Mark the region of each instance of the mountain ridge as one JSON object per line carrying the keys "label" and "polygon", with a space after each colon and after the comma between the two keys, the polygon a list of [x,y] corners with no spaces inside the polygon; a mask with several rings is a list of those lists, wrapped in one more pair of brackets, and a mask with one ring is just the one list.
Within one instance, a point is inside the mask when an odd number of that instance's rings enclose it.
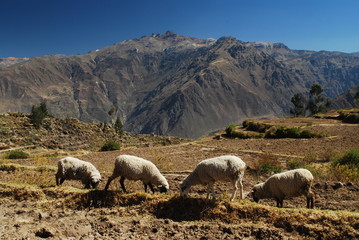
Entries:
{"label": "mountain ridge", "polygon": [[[124,41],[83,55],[64,56],[60,55],[39,57],[0,69],[0,112],[19,111],[29,113],[31,106],[45,100],[51,113],[58,117],[74,117],[87,122],[111,122],[118,116],[123,121],[125,130],[136,133],[152,133],[163,135],[197,138],[229,124],[238,123],[247,118],[281,117],[289,114],[291,106],[290,99],[294,93],[306,93],[313,83],[321,84],[327,97],[334,97],[359,83],[359,57],[351,54],[297,50],[292,50],[280,43],[250,43],[241,41],[231,37],[223,37],[219,39],[201,39],[177,35],[171,32],[167,32]],[[108,114],[109,110],[114,107],[116,111],[112,116]]]}

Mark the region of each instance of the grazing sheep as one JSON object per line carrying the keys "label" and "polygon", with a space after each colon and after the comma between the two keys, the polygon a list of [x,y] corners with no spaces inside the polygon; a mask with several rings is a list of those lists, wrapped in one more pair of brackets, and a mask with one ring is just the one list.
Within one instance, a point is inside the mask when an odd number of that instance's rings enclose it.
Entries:
{"label": "grazing sheep", "polygon": [[204,160],[199,163],[195,168],[192,173],[183,180],[180,185],[181,195],[186,197],[192,185],[207,185],[207,200],[211,191],[212,197],[215,201],[214,185],[215,181],[231,181],[233,185],[234,189],[230,200],[233,201],[236,195],[238,188],[238,184],[239,182],[240,198],[241,200],[243,197],[243,186],[242,182],[246,165],[239,157],[229,155],[227,156],[221,156]]}
{"label": "grazing sheep", "polygon": [[112,180],[120,176],[121,176],[120,181],[121,186],[124,192],[127,192],[124,183],[124,179],[133,180],[140,180],[144,183],[145,192],[147,192],[147,187],[148,185],[154,194],[155,190],[152,185],[159,187],[161,193],[167,192],[169,188],[169,184],[165,178],[160,172],[156,166],[151,162],[142,158],[130,155],[119,155],[115,160],[115,165],[113,173],[109,178],[105,187],[106,192]]}
{"label": "grazing sheep", "polygon": [[265,182],[257,184],[253,187],[252,192],[253,199],[256,203],[261,199],[270,198],[275,199],[277,203],[277,207],[283,207],[283,202],[284,198],[289,197],[295,197],[303,195],[307,197],[307,208],[314,208],[314,194],[311,190],[312,183],[314,178],[310,171],[303,169],[296,169],[281,173],[275,174],[268,178]]}
{"label": "grazing sheep", "polygon": [[84,185],[86,189],[91,187],[96,188],[101,180],[101,176],[99,172],[94,165],[88,162],[72,157],[66,157],[59,160],[58,163],[58,170],[55,176],[56,178],[56,185],[58,186],[62,184],[66,180],[80,180]]}

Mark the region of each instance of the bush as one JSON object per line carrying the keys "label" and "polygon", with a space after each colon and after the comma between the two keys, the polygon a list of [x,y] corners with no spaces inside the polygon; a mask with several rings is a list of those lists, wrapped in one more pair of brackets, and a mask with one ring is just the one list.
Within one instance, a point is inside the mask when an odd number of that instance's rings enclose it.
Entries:
{"label": "bush", "polygon": [[25,159],[29,157],[29,154],[22,151],[19,151],[15,150],[13,151],[12,151],[7,154],[5,154],[4,158],[7,159]]}
{"label": "bush", "polygon": [[273,126],[266,131],[264,137],[267,138],[316,138],[323,137],[323,135],[321,134],[315,133],[308,130],[302,130],[298,127],[299,128],[288,128],[281,126]]}
{"label": "bush", "polygon": [[346,153],[335,161],[334,160],[334,165],[346,165],[351,168],[355,168],[359,170],[359,151],[358,151],[354,149],[347,151]]}
{"label": "bush", "polygon": [[238,125],[230,125],[226,127],[225,131],[228,137],[232,137],[232,135]]}
{"label": "bush", "polygon": [[243,121],[242,126],[248,130],[249,131],[254,131],[258,132],[263,133],[272,126],[264,123],[261,123],[248,120],[244,120],[246,121]]}
{"label": "bush", "polygon": [[238,127],[238,125],[229,125],[226,129],[226,134],[228,137],[235,138],[245,139],[252,138],[258,138],[262,137],[262,135],[255,133],[240,131],[242,130],[237,129]]}
{"label": "bush", "polygon": [[338,118],[343,122],[348,123],[352,123],[354,124],[359,123],[359,114],[357,113],[350,113],[340,112],[340,114]]}
{"label": "bush", "polygon": [[120,144],[112,140],[108,140],[101,148],[100,151],[109,151],[120,150]]}

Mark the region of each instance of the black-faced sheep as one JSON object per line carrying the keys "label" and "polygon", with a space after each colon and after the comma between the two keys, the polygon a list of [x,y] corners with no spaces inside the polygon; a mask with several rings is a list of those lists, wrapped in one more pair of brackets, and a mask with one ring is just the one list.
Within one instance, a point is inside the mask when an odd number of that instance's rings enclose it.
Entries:
{"label": "black-faced sheep", "polygon": [[303,169],[296,169],[281,173],[275,174],[268,178],[265,182],[257,184],[253,187],[252,192],[253,199],[256,203],[261,199],[270,198],[275,199],[277,203],[277,207],[283,207],[283,202],[284,198],[291,197],[295,197],[303,195],[307,197],[307,208],[314,208],[314,194],[311,190],[312,183],[314,178],[310,171]]}
{"label": "black-faced sheep", "polygon": [[58,170],[55,176],[56,180],[56,185],[58,186],[62,184],[66,180],[80,180],[84,185],[86,189],[91,187],[96,188],[101,180],[101,175],[94,165],[88,162],[72,157],[66,157],[59,160],[58,163]]}
{"label": "black-faced sheep", "polygon": [[227,156],[221,156],[204,160],[199,163],[195,168],[192,173],[183,180],[180,184],[181,196],[187,196],[187,195],[192,185],[207,185],[207,200],[209,197],[211,191],[212,197],[215,201],[214,184],[217,181],[231,181],[233,185],[234,189],[230,200],[233,201],[235,198],[237,190],[239,184],[240,195],[239,199],[243,199],[243,185],[242,181],[244,176],[244,172],[246,168],[246,164],[238,157],[229,155]]}
{"label": "black-faced sheep", "polygon": [[121,186],[124,192],[127,192],[124,183],[124,179],[133,180],[140,180],[144,183],[145,192],[147,192],[147,187],[148,185],[154,194],[155,190],[152,185],[156,186],[160,189],[160,193],[167,192],[169,188],[169,184],[165,178],[160,172],[156,166],[151,162],[142,158],[130,155],[119,155],[115,160],[115,165],[112,176],[110,176],[105,187],[106,192],[112,180],[120,176],[121,176],[120,181]]}

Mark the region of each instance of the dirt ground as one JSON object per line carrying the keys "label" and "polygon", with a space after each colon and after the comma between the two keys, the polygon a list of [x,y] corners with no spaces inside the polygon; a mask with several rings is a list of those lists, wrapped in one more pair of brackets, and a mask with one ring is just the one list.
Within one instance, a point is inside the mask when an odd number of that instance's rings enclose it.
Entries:
{"label": "dirt ground", "polygon": [[[306,139],[230,139],[219,136],[215,139],[211,136],[187,143],[166,146],[131,148],[108,152],[91,152],[77,157],[93,163],[100,171],[104,180],[93,193],[103,197],[102,192],[108,177],[112,173],[114,158],[121,154],[130,154],[142,157],[152,161],[157,165],[169,182],[170,190],[167,195],[148,194],[145,200],[131,204],[114,204],[110,206],[98,206],[92,205],[84,207],[68,205],[67,201],[78,201],[70,198],[72,192],[83,191],[85,195],[92,191],[81,190],[82,185],[75,181],[67,181],[60,187],[55,187],[54,171],[45,176],[45,172],[28,170],[21,171],[0,171],[0,188],[5,189],[0,196],[0,239],[37,239],[41,238],[58,239],[233,239],[348,239],[359,238],[359,182],[340,182],[336,179],[325,177],[320,174],[316,176],[313,188],[316,196],[314,211],[303,209],[306,203],[304,197],[284,200],[284,209],[276,209],[274,200],[261,200],[259,204],[253,203],[250,194],[251,188],[257,183],[265,180],[272,173],[261,173],[255,170],[256,161],[265,158],[274,158],[279,161],[285,170],[289,160],[308,158],[320,167],[326,165],[329,159],[350,149],[359,149],[359,126],[355,124],[343,124],[337,120],[307,119],[277,119],[265,121],[271,124],[302,127],[329,135],[324,138]],[[226,154],[236,155],[242,158],[248,166],[244,179],[245,200],[236,200],[233,206],[228,203],[232,189],[229,183],[216,183],[215,188],[218,201],[214,203],[203,200],[206,195],[204,186],[192,187],[188,204],[193,207],[186,212],[187,208],[178,197],[179,185],[200,160]],[[17,194],[6,190],[12,184],[19,182],[30,184],[28,179],[35,179],[41,183],[35,190]],[[110,193],[119,194],[119,199],[126,202],[127,195],[120,192],[118,180],[114,180],[110,187]],[[139,182],[126,182],[127,189],[134,193],[143,192],[143,185]],[[10,162],[26,166],[36,166],[37,162],[32,159],[10,160]],[[46,166],[55,167],[59,157],[46,159]],[[70,191],[68,195],[56,195],[56,191]],[[186,213],[185,217],[178,217],[176,211]],[[235,210],[238,215],[233,216],[229,213]],[[251,211],[240,217],[247,208]],[[198,215],[189,215],[199,210]],[[307,216],[303,221],[300,216]],[[272,223],[271,214],[275,217]],[[298,207],[300,212],[295,212]]]}

